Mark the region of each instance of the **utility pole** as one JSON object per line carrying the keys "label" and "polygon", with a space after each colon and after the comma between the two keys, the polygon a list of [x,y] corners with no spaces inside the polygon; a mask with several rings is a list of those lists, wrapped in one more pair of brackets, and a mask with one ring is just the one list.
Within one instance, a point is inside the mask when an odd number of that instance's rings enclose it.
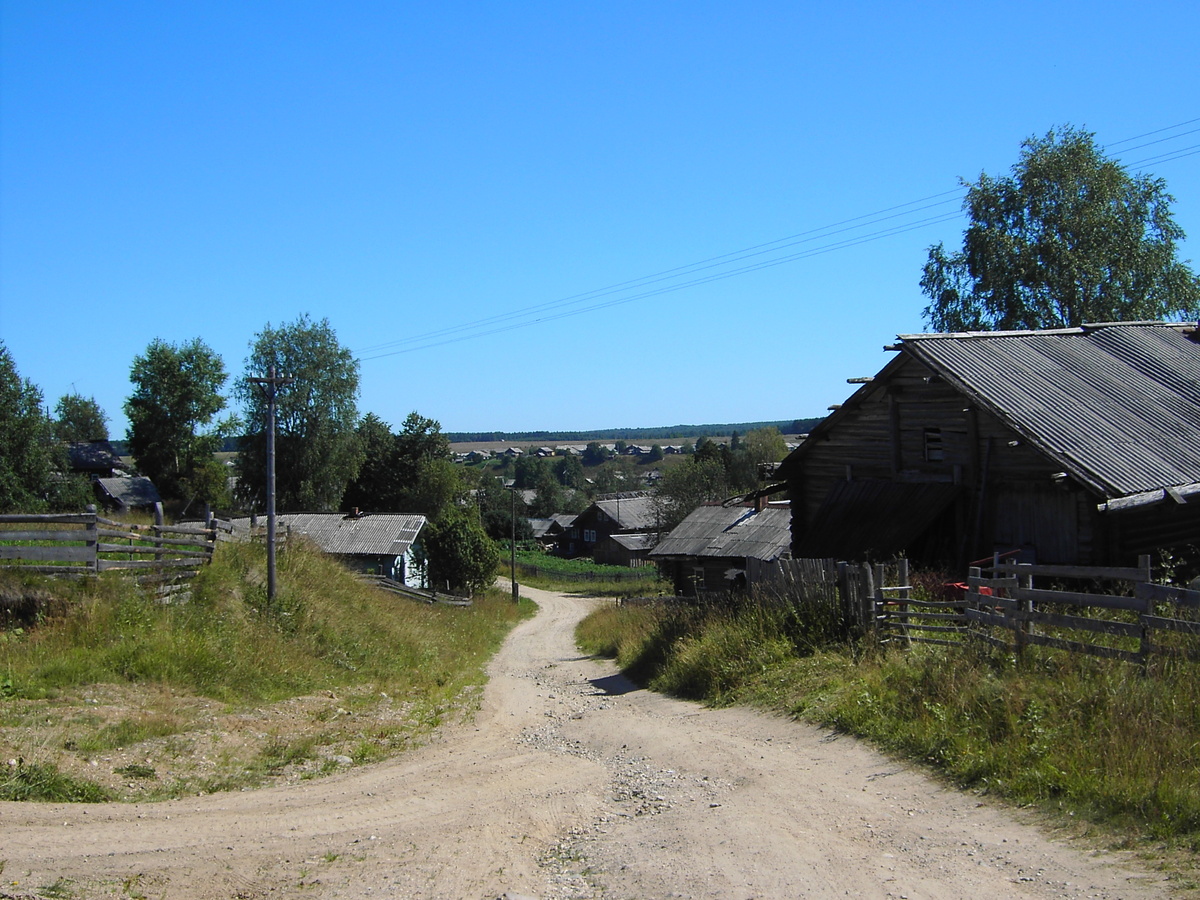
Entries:
{"label": "utility pole", "polygon": [[275,408],[276,394],[278,386],[294,383],[295,377],[277,377],[275,366],[270,366],[268,378],[247,378],[249,382],[256,384],[263,388],[267,399],[266,437],[267,471],[266,497],[267,511],[267,596],[269,601],[274,599],[276,592],[276,583],[275,534],[276,530],[275,489]]}
{"label": "utility pole", "polygon": [[516,488],[515,482],[511,489],[512,497],[511,529],[510,552],[511,582],[512,600],[515,604],[519,602],[519,586],[516,578],[515,537],[515,523],[516,513],[515,500]]}

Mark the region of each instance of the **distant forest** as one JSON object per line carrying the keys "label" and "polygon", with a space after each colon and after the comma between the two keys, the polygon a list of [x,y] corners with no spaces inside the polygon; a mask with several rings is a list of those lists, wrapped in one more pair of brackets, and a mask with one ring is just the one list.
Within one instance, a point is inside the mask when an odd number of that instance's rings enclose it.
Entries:
{"label": "distant forest", "polygon": [[[685,439],[730,437],[735,431],[744,436],[748,431],[773,426],[788,435],[807,433],[822,420],[821,416],[807,419],[730,424],[680,425],[666,427],[618,428],[586,432],[550,431],[510,432],[448,432],[444,434],[451,443],[490,443],[499,442],[522,443],[585,443],[591,441],[667,441],[677,439]],[[227,437],[220,448],[224,452],[238,452],[240,437]],[[116,453],[124,456],[127,452],[126,441],[112,440],[112,445]]]}
{"label": "distant forest", "polygon": [[664,427],[618,428],[581,432],[559,431],[501,432],[447,432],[446,437],[453,443],[489,443],[506,441],[514,443],[612,441],[659,441],[663,440],[727,437],[736,432],[741,436],[752,430],[768,427],[775,427],[785,434],[800,434],[809,432],[822,419],[818,417],[805,419],[731,424],[680,425]]}

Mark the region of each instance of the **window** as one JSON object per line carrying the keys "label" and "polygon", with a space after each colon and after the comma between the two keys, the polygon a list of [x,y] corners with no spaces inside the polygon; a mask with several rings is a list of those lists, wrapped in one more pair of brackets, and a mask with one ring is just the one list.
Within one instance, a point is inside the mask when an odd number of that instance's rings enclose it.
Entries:
{"label": "window", "polygon": [[939,428],[926,428],[924,431],[924,459],[928,462],[934,462],[943,461],[945,458],[941,429]]}
{"label": "window", "polygon": [[585,529],[583,533],[583,539],[585,542],[594,543],[596,540],[596,531],[591,529]]}

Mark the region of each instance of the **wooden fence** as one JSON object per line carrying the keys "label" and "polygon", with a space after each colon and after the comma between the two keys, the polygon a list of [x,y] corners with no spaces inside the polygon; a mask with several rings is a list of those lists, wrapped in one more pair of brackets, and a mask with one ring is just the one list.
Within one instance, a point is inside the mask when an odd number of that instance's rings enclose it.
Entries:
{"label": "wooden fence", "polygon": [[955,645],[974,640],[1019,655],[1032,645],[1143,664],[1155,657],[1200,658],[1200,590],[1153,584],[1149,556],[1142,556],[1137,567],[1100,567],[1029,565],[995,559],[990,566],[971,567],[961,600],[914,599],[903,568],[897,588],[874,588],[871,622],[881,642]]}
{"label": "wooden fence", "polygon": [[54,514],[42,515],[12,514],[0,515],[0,568],[65,577],[82,577],[115,570],[131,573],[143,580],[176,580],[194,575],[202,565],[210,560],[219,535],[223,537],[232,531],[231,524],[212,519],[207,523],[176,525],[133,525],[110,520],[91,511],[80,514]]}
{"label": "wooden fence", "polygon": [[[1154,657],[1200,658],[1200,591],[1152,583],[1149,556],[1143,556],[1136,568],[1090,568],[1070,566],[1034,566],[1000,562],[993,565],[986,577],[983,568],[971,568],[965,600],[964,617],[974,638],[1020,655],[1028,646],[1043,646],[1146,665]],[[1035,588],[1034,578],[1046,578],[1074,583],[1087,582],[1108,587],[1105,591]]]}

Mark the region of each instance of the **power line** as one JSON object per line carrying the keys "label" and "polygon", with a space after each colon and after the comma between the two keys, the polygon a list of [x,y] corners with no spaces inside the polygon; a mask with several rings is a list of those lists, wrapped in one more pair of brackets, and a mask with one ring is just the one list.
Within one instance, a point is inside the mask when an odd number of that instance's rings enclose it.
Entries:
{"label": "power line", "polygon": [[[726,269],[735,264],[928,211],[962,198],[967,190],[963,186],[780,238],[610,285],[464,323],[362,348],[354,354],[363,362],[482,337],[591,312],[730,278],[953,220],[961,213],[941,214],[898,224],[868,233]],[[1200,144],[1172,150],[1129,164],[1135,166],[1173,161],[1200,153]],[[1200,122],[1199,117],[1104,145],[1105,150]],[[1172,141],[1200,131],[1198,127],[1127,148],[1128,152]]]}
{"label": "power line", "polygon": [[[363,354],[424,341],[428,339],[532,315],[540,311],[586,302],[600,297],[691,274],[695,272],[720,266],[842,233],[933,208],[953,201],[954,197],[938,200],[952,194],[961,197],[963,189],[957,188],[891,207],[753,246],[600,288],[462,324],[362,348]],[[907,207],[916,207],[905,212],[894,212]],[[923,206],[916,206],[932,200],[937,201]]]}
{"label": "power line", "polygon": [[926,218],[917,222],[899,225],[873,233],[794,253],[723,272],[709,274],[689,281],[661,287],[583,307],[545,314],[531,320],[501,324],[466,335],[438,337],[439,333],[429,333],[428,339],[414,346],[384,351],[360,358],[365,361],[427,349],[473,338],[493,335],[536,324],[540,324],[694,287],[826,253],[958,218],[959,212]]}

